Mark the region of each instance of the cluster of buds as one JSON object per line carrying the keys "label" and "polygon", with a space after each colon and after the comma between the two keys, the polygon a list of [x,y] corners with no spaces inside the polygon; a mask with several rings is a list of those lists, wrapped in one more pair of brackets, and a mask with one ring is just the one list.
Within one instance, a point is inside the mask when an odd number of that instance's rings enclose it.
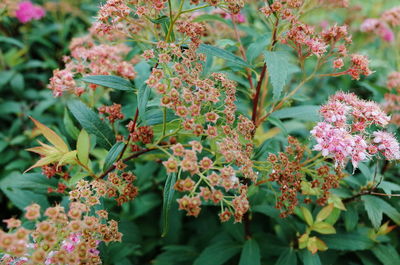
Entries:
{"label": "cluster of buds", "polygon": [[15,219],[11,219],[5,220],[9,232],[0,231],[0,248],[5,254],[1,260],[2,264],[101,264],[101,262],[97,248],[100,242],[106,242],[121,241],[122,235],[118,230],[118,225],[116,221],[112,220],[108,220],[108,213],[104,210],[97,211],[95,215],[90,215],[90,208],[85,204],[78,202],[71,202],[67,211],[59,205],[45,209],[43,217],[40,213],[40,207],[37,203],[26,207],[25,219],[36,222],[34,230],[29,230],[21,226],[22,221]]}
{"label": "cluster of buds", "polygon": [[390,92],[384,95],[385,99],[384,104],[383,102],[383,107],[386,112],[391,115],[391,123],[398,125],[400,125],[400,94],[399,96],[400,90],[400,72],[392,72],[388,77],[386,85]]}
{"label": "cluster of buds", "polygon": [[[90,36],[78,38],[73,39],[70,45],[71,57],[64,57],[65,69],[60,70],[58,69],[54,70],[53,75],[50,80],[49,89],[52,89],[54,97],[58,97],[67,92],[72,93],[78,96],[82,95],[86,90],[87,85],[83,83],[79,85],[73,78],[76,77],[91,75],[115,75],[130,79],[135,78],[136,74],[132,62],[124,61],[125,56],[129,53],[130,48],[124,44],[113,44],[115,45],[100,42],[108,42],[102,39],[97,40],[101,43],[96,44],[96,40]],[[97,86],[92,84],[88,87],[94,90]]]}
{"label": "cluster of buds", "polygon": [[263,7],[259,10],[267,17],[268,17],[274,14],[285,20],[292,21],[292,22],[296,21],[296,17],[295,15],[297,10],[303,5],[303,1],[301,0],[289,0],[287,1],[274,1],[270,4],[268,3]]}
{"label": "cluster of buds", "polygon": [[321,151],[323,156],[329,156],[334,158],[337,166],[343,167],[349,158],[352,162],[355,169],[359,162],[370,158],[379,152],[388,160],[395,160],[400,159],[400,154],[399,145],[394,137],[391,133],[380,131],[375,131],[372,135],[367,129],[373,126],[384,127],[389,123],[390,117],[385,114],[376,103],[359,99],[356,95],[339,92],[330,97],[329,101],[321,107],[320,112],[324,120],[318,123],[311,132],[317,142],[313,150]]}
{"label": "cluster of buds", "polygon": [[368,67],[369,62],[367,57],[359,54],[348,54],[347,46],[352,43],[352,37],[349,35],[347,26],[340,26],[334,25],[325,29],[321,32],[317,32],[314,27],[300,21],[297,11],[302,5],[302,1],[276,1],[261,8],[261,10],[268,18],[271,14],[275,14],[277,21],[280,19],[288,21],[290,25],[288,30],[284,36],[280,37],[281,42],[290,46],[295,50],[300,61],[303,61],[313,55],[318,57],[321,65],[327,61],[330,57],[333,57],[333,69],[340,69],[344,67],[346,58],[350,65],[348,69],[339,73],[327,74],[331,76],[349,75],[354,79],[359,79],[361,75],[367,76],[373,73]]}
{"label": "cluster of buds", "polygon": [[275,182],[279,185],[280,195],[276,202],[276,208],[282,211],[280,217],[286,217],[294,212],[300,202],[299,198],[300,194],[306,196],[303,203],[311,203],[311,197],[315,197],[318,204],[323,205],[327,202],[330,194],[330,190],[339,186],[339,180],[344,176],[339,169],[332,173],[330,167],[326,165],[321,165],[318,169],[316,164],[312,167],[308,166],[317,159],[315,158],[305,159],[306,147],[300,143],[296,138],[289,136],[288,141],[289,145],[286,147],[285,152],[281,152],[277,155],[271,153],[268,158],[268,162],[272,164],[272,172],[269,176],[269,181]]}
{"label": "cluster of buds", "polygon": [[[132,148],[136,148],[137,145],[141,143],[144,144],[148,144],[153,142],[154,134],[153,128],[149,126],[144,126],[136,127],[136,123],[134,121],[130,121],[127,126],[128,130],[130,134],[130,138],[134,143],[132,144]],[[136,151],[138,150],[134,150],[132,151]]]}
{"label": "cluster of buds", "polygon": [[103,197],[114,198],[118,205],[122,205],[122,204],[134,199],[138,194],[138,188],[132,184],[136,180],[136,176],[130,172],[123,172],[119,174],[117,172],[123,171],[127,166],[120,161],[115,163],[116,172],[110,172],[105,180],[99,179],[94,180],[90,182],[82,180],[77,183],[77,188],[69,192],[69,196],[71,200],[78,200],[86,204],[91,207],[100,204],[100,199]]}
{"label": "cluster of buds", "polygon": [[[241,183],[234,168],[230,166],[219,167],[210,157],[204,156],[201,160],[197,157],[203,152],[203,147],[198,141],[190,141],[191,149],[186,149],[182,144],[178,143],[171,146],[172,155],[168,160],[163,163],[168,173],[179,173],[179,177],[174,186],[177,191],[190,193],[177,200],[179,204],[179,209],[186,211],[188,216],[198,216],[201,210],[202,201],[210,201],[214,204],[221,205],[221,212],[220,215],[221,221],[225,221],[229,220],[231,216],[234,216],[236,222],[241,222],[244,214],[248,211],[249,207],[246,195],[247,186]],[[188,177],[182,178],[183,173]],[[226,204],[225,210],[222,206]],[[237,195],[230,196],[233,193]]]}
{"label": "cluster of buds", "polygon": [[115,123],[115,121],[124,119],[124,116],[121,111],[121,105],[119,104],[114,104],[110,106],[102,106],[99,108],[98,109],[100,114],[106,115],[107,118],[111,124]]}

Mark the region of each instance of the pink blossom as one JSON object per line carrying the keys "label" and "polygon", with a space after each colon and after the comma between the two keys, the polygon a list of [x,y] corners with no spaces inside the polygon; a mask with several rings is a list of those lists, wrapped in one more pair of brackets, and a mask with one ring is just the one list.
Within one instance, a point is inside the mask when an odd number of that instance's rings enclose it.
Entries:
{"label": "pink blossom", "polygon": [[45,10],[40,6],[36,5],[29,1],[22,1],[21,3],[20,1],[18,8],[15,13],[18,20],[22,23],[26,23],[32,20],[38,20],[42,18],[45,14]]}
{"label": "pink blossom", "polygon": [[383,39],[384,41],[389,42],[393,42],[395,37],[393,32],[385,22],[379,19],[370,18],[365,20],[362,24],[360,28],[361,31],[366,32],[370,32],[374,33]]}
{"label": "pink blossom", "polygon": [[393,134],[387,132],[381,131],[377,131],[373,133],[374,137],[373,141],[377,146],[378,150],[384,155],[387,160],[399,160],[400,158],[400,149],[399,144],[395,138]]}
{"label": "pink blossom", "polygon": [[385,114],[375,102],[359,99],[355,94],[349,93],[339,92],[330,97],[328,102],[320,108],[320,112],[324,120],[316,125],[311,132],[317,143],[313,149],[320,152],[325,157],[331,157],[335,160],[336,166],[344,167],[347,161],[351,160],[354,168],[357,168],[359,162],[370,158],[375,155],[380,151],[384,156],[388,160],[400,159],[399,144],[393,135],[389,133],[381,131],[376,131],[372,134],[366,129],[372,125],[383,127],[389,123],[390,117]]}

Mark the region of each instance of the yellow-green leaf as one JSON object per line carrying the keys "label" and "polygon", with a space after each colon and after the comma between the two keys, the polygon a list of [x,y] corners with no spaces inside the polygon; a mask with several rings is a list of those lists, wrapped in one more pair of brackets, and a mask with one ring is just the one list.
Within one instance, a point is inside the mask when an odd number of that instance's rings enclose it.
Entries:
{"label": "yellow-green leaf", "polygon": [[78,137],[77,142],[77,147],[76,145],[77,151],[77,156],[79,160],[82,164],[87,165],[89,160],[90,141],[90,137],[88,133],[83,129],[82,129]]}
{"label": "yellow-green leaf", "polygon": [[58,163],[58,166],[65,164],[76,164],[76,160],[75,160],[77,155],[77,151],[76,150],[65,153],[62,157],[61,157]]}
{"label": "yellow-green leaf", "polygon": [[310,237],[307,244],[307,249],[313,254],[315,254],[318,250],[317,242],[317,238],[315,237]]}
{"label": "yellow-green leaf", "polygon": [[302,249],[306,248],[308,244],[309,236],[308,234],[303,234],[298,240],[300,250],[301,249]]}
{"label": "yellow-green leaf", "polygon": [[318,214],[316,218],[316,221],[319,222],[324,220],[329,217],[332,212],[332,211],[334,207],[333,203],[330,204],[322,209],[321,210]]}
{"label": "yellow-green leaf", "polygon": [[63,141],[61,137],[59,136],[52,130],[43,124],[31,117],[30,116],[31,119],[39,130],[48,141],[53,144],[56,148],[65,153],[68,152],[68,148],[67,144]]}
{"label": "yellow-green leaf", "polygon": [[317,222],[310,228],[313,230],[319,233],[324,234],[335,234],[336,232],[335,228],[331,225],[325,222]]}
{"label": "yellow-green leaf", "polygon": [[304,220],[305,220],[308,225],[308,226],[312,226],[313,224],[313,218],[311,213],[307,208],[303,207],[301,207],[301,211],[303,215]]}
{"label": "yellow-green leaf", "polygon": [[329,248],[328,247],[325,242],[318,238],[316,238],[316,245],[319,251],[325,251]]}

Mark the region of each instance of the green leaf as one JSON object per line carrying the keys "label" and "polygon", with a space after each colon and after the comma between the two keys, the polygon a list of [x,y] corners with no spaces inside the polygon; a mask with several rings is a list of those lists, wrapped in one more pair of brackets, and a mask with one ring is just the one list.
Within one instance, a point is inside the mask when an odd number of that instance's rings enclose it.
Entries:
{"label": "green leaf", "polygon": [[0,189],[9,199],[15,206],[22,210],[27,206],[33,203],[38,203],[42,207],[50,207],[47,199],[47,189],[50,187],[56,189],[57,185],[57,181],[54,179],[48,179],[41,174],[37,173],[30,173],[22,174],[17,172],[13,172],[5,177],[0,181]]}
{"label": "green leaf", "polygon": [[265,51],[264,54],[265,58],[265,62],[267,66],[268,73],[270,77],[273,89],[273,100],[275,101],[279,99],[288,78],[289,72],[289,66],[288,55],[284,52]]}
{"label": "green leaf", "polygon": [[350,204],[348,205],[347,206],[347,211],[344,212],[344,221],[345,227],[347,231],[351,231],[355,229],[358,223],[359,217],[357,210],[357,208],[353,205],[355,204]]}
{"label": "green leaf", "polygon": [[150,95],[151,89],[147,86],[145,82],[148,78],[150,74],[150,65],[143,61],[143,62],[138,63],[135,67],[136,72],[137,70],[137,76],[134,81],[135,85],[138,89],[138,93],[137,97],[138,101],[139,116],[143,122],[147,120],[145,115],[146,113],[146,108]]}
{"label": "green leaf", "polygon": [[77,142],[77,156],[79,160],[82,164],[87,165],[89,161],[90,140],[90,137],[87,132],[83,129],[82,129],[78,137]]}
{"label": "green leaf", "polygon": [[291,248],[287,248],[286,250],[281,253],[275,265],[297,265],[297,259],[295,251]]}
{"label": "green leaf", "polygon": [[247,50],[246,56],[249,63],[252,63],[262,52],[265,49],[269,42],[271,38],[271,34],[272,33],[268,32],[264,35],[255,40],[255,42],[250,44]]}
{"label": "green leaf", "polygon": [[21,42],[14,38],[7,37],[3,36],[0,36],[0,42],[2,42],[12,44],[18,47],[23,49],[25,45]]}
{"label": "green leaf", "polygon": [[382,213],[384,213],[392,219],[395,223],[399,225],[400,223],[400,213],[392,206],[384,200],[375,196],[370,195],[366,195],[361,197],[364,202],[364,205],[367,212],[368,216],[375,228],[379,228],[381,224],[382,218]]}
{"label": "green leaf", "polygon": [[72,114],[78,121],[81,125],[89,134],[93,134],[97,137],[97,141],[101,147],[108,149],[112,147],[115,142],[115,137],[111,129],[107,126],[105,122],[100,119],[97,114],[90,109],[83,103],[79,101],[72,101],[68,103],[68,107]]}
{"label": "green leaf", "polygon": [[365,250],[370,248],[373,246],[374,242],[370,240],[366,234],[365,235],[354,232],[350,233],[336,233],[338,234],[320,236],[321,240],[322,240],[328,245],[329,249],[349,251],[361,250]]}
{"label": "green leaf", "polygon": [[299,252],[300,258],[303,262],[304,265],[322,265],[318,254],[312,254],[311,252],[306,249],[303,250]]}
{"label": "green leaf", "polygon": [[74,124],[67,109],[65,109],[64,112],[64,116],[63,120],[66,132],[75,140],[78,138],[79,132],[79,131]]}
{"label": "green leaf", "polygon": [[312,230],[322,234],[332,234],[336,233],[336,232],[335,228],[331,225],[327,223],[323,222],[317,222],[312,225]]}
{"label": "green leaf", "polygon": [[198,50],[196,50],[200,53],[203,53],[209,56],[213,56],[221,58],[240,66],[250,68],[252,68],[252,66],[246,62],[241,58],[237,56],[232,53],[214,46],[209,45],[205,44],[201,44]]}
{"label": "green leaf", "polygon": [[318,112],[319,110],[319,106],[309,105],[305,105],[301,106],[298,106],[286,108],[276,111],[271,114],[271,117],[274,117],[280,119],[292,118],[307,121],[319,121],[320,119]]}
{"label": "green leaf", "polygon": [[8,83],[13,77],[15,75],[15,71],[9,70],[11,71],[1,71],[0,74],[0,88],[4,85]]}
{"label": "green leaf", "polygon": [[280,119],[279,119],[275,117],[269,116],[268,118],[268,122],[269,121],[274,125],[280,129],[281,129],[282,132],[285,137],[289,136],[288,135],[288,132],[285,126]]}
{"label": "green leaf", "polygon": [[153,265],[166,265],[187,264],[192,264],[193,260],[196,256],[196,249],[192,246],[187,245],[183,246],[177,245],[171,245],[163,247],[163,252],[155,258]]}
{"label": "green leaf", "polygon": [[169,225],[168,223],[169,219],[169,211],[171,207],[172,201],[173,203],[174,189],[174,185],[176,181],[176,173],[171,173],[173,174],[168,174],[163,193],[163,209],[162,216],[163,226],[162,224],[163,229],[162,236],[164,236],[167,234]]}
{"label": "green leaf", "polygon": [[195,261],[193,265],[221,265],[223,264],[235,255],[239,253],[241,246],[236,243],[228,241],[219,241],[204,249],[197,259]]}
{"label": "green leaf", "polygon": [[258,243],[253,239],[249,239],[248,241],[247,239],[242,250],[239,265],[260,265],[261,263],[260,249]]}
{"label": "green leaf", "polygon": [[116,142],[109,151],[105,159],[105,161],[103,167],[103,171],[105,171],[112,166],[119,156],[124,148],[125,144],[122,142]]}
{"label": "green leaf", "polygon": [[375,246],[371,249],[371,250],[376,257],[385,265],[396,265],[400,264],[400,258],[399,254],[395,248],[391,245],[385,245],[379,244]]}
{"label": "green leaf", "polygon": [[18,73],[11,79],[10,83],[11,87],[16,90],[22,91],[24,89],[25,83],[24,76],[22,74]]}
{"label": "green leaf", "polygon": [[86,76],[80,79],[82,81],[114,89],[119,90],[126,91],[133,90],[134,88],[131,82],[123,78],[117,76],[107,75],[97,75],[95,76]]}

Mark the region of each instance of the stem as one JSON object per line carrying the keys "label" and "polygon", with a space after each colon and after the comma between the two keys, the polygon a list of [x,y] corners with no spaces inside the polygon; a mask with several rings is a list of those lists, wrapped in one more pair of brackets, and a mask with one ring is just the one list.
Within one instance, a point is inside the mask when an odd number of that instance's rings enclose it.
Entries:
{"label": "stem", "polygon": [[163,109],[163,125],[162,138],[164,138],[166,133],[166,126],[167,114],[167,110],[165,106]]}
{"label": "stem", "polygon": [[[256,92],[255,96],[253,100],[253,106],[252,119],[253,123],[257,128],[257,111],[259,99],[261,86],[265,76],[267,68],[266,63],[264,63],[260,77],[260,78],[257,85]],[[255,133],[255,130],[254,131]]]}
{"label": "stem", "polygon": [[178,13],[175,18],[173,18],[172,11],[171,0],[169,0],[170,16],[170,23],[166,38],[167,43],[168,42],[170,41],[170,37],[172,33],[173,29],[175,23],[182,13],[183,3],[184,5],[184,0],[181,0],[181,2],[179,8]]}
{"label": "stem", "polygon": [[[129,134],[127,141],[127,142],[124,147],[117,159],[118,162],[123,156],[126,151],[126,150],[130,143],[131,138],[131,134]],[[135,129],[138,117],[139,111],[138,107],[137,109],[136,107],[136,111],[133,123],[134,123],[133,128],[133,132]]]}
{"label": "stem", "polygon": [[[241,41],[237,27],[233,13],[232,16],[232,21],[234,29],[235,36],[239,44],[239,49],[243,59],[247,62],[247,58],[244,47]],[[254,90],[254,87],[251,74],[251,70],[248,68],[246,68],[247,78],[250,85],[251,92],[252,91]]]}
{"label": "stem", "polygon": [[82,163],[80,163],[82,162],[78,160],[80,159],[75,159],[75,160],[79,166],[81,166],[84,170],[88,172],[90,176],[94,177],[92,178],[97,178],[96,174],[87,166]]}

